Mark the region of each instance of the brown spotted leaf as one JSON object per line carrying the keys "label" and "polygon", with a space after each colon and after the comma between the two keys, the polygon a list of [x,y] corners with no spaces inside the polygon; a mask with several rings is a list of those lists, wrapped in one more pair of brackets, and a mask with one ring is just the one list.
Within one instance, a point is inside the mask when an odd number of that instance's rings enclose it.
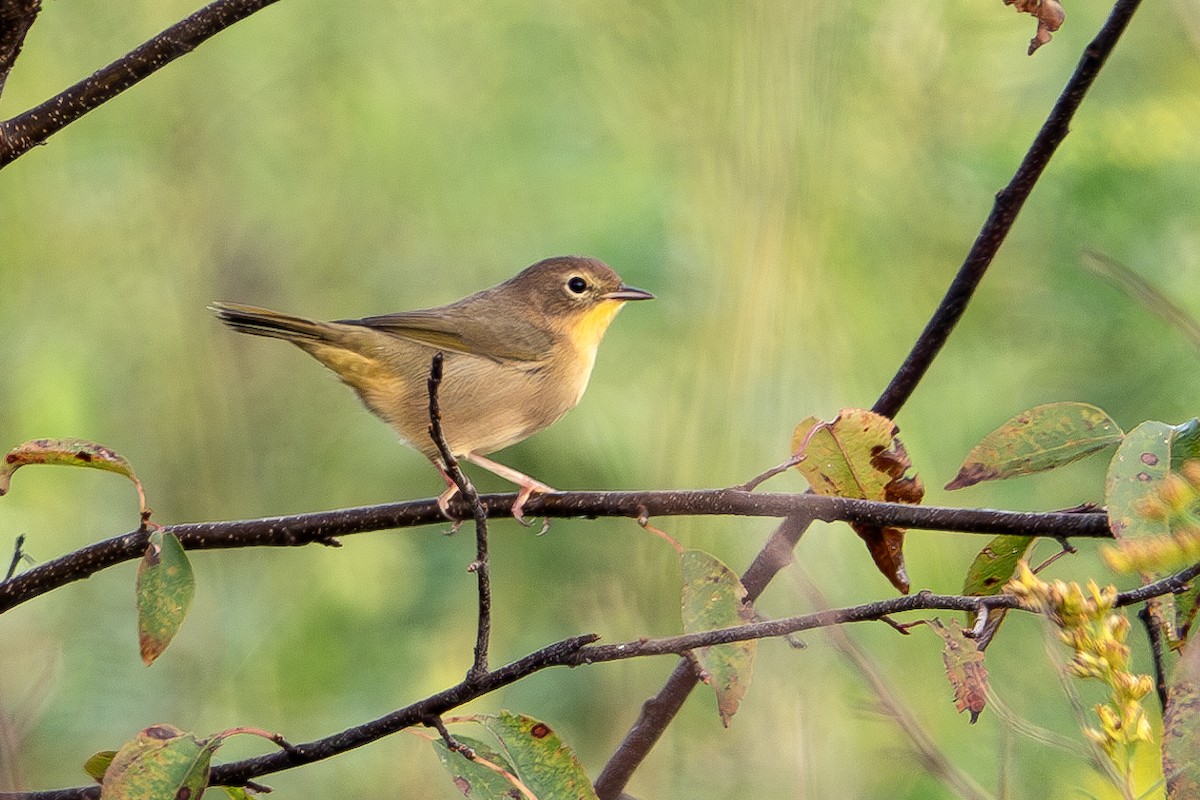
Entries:
{"label": "brown spotted leaf", "polygon": [[211,760],[215,747],[209,740],[203,740],[169,725],[156,725],[142,731],[120,748],[103,774],[100,796],[101,800],[145,800],[161,798],[165,800],[185,800],[198,799],[207,785]]}
{"label": "brown spotted leaf", "polygon": [[[754,622],[754,610],[746,601],[747,592],[736,574],[718,559],[703,551],[687,550],[681,554],[683,628],[688,633],[719,629]],[[719,714],[727,728],[749,686],[753,671],[757,641],[752,639],[696,649],[694,654],[704,673],[704,680],[715,692]]]}
{"label": "brown spotted leaf", "polygon": [[591,783],[574,753],[547,724],[527,716],[503,711],[498,714],[478,718],[486,729],[499,740],[501,747],[518,778],[540,800],[593,800],[596,795]]}
{"label": "brown spotted leaf", "polygon": [[1071,463],[1119,443],[1123,436],[1122,431],[1108,415],[1097,407],[1083,403],[1065,402],[1038,406],[1016,415],[986,436],[970,451],[955,478],[944,487],[948,490],[961,489],[984,481],[1002,479],[1045,471]]}
{"label": "brown spotted leaf", "polygon": [[[902,443],[896,436],[898,429],[889,418],[861,409],[843,409],[832,422],[823,422],[811,417],[801,422],[793,434],[792,451],[804,455],[796,466],[817,494],[890,502],[919,503],[923,499],[924,489],[919,477],[905,477],[911,462]],[[865,542],[878,568],[900,592],[907,593],[910,586],[904,563],[902,549],[905,529],[856,523],[851,526]]]}
{"label": "brown spotted leaf", "polygon": [[1200,797],[1200,645],[1193,639],[1186,647],[1172,674],[1163,719],[1163,771],[1166,782],[1168,800],[1182,800]]}
{"label": "brown spotted leaf", "polygon": [[988,677],[984,662],[984,654],[977,648],[975,640],[967,637],[956,620],[952,620],[949,628],[945,627],[938,618],[928,620],[929,626],[943,639],[945,646],[943,653],[947,676],[954,690],[956,707],[959,712],[970,711],[971,723],[975,722],[985,706],[988,683]]}
{"label": "brown spotted leaf", "polygon": [[139,643],[142,660],[148,666],[165,650],[182,623],[194,594],[194,576],[185,551],[174,534],[156,530],[151,532],[146,552],[138,568],[136,592]]}
{"label": "brown spotted leaf", "polygon": [[125,458],[109,448],[93,442],[79,439],[64,438],[60,439],[39,439],[28,441],[11,449],[0,463],[0,497],[8,492],[12,475],[19,467],[35,464],[47,464],[85,467],[115,472],[128,478],[134,485],[138,494],[141,513],[144,519],[147,515],[144,490],[131,465]]}
{"label": "brown spotted leaf", "polygon": [[1004,0],[1006,5],[1012,5],[1018,12],[1030,14],[1038,19],[1038,25],[1036,33],[1029,45],[1028,54],[1032,55],[1037,49],[1051,40],[1052,34],[1060,28],[1065,19],[1065,13],[1060,2],[1056,0]]}

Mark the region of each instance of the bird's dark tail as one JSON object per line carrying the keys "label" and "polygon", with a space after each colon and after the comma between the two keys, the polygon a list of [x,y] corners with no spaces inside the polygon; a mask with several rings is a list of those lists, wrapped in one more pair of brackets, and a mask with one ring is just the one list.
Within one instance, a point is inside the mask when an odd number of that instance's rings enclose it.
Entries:
{"label": "bird's dark tail", "polygon": [[312,341],[329,341],[329,326],[325,323],[261,308],[236,304],[215,302],[209,306],[220,320],[235,330],[243,333],[278,338],[296,342],[307,340]]}

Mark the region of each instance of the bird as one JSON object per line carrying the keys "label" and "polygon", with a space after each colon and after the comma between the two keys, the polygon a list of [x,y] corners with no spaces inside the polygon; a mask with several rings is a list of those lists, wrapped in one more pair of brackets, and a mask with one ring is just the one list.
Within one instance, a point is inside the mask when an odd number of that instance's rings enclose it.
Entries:
{"label": "bird", "polygon": [[524,524],[523,509],[531,494],[556,491],[546,484],[486,457],[551,425],[579,403],[587,386],[601,340],[618,311],[628,302],[654,299],[653,293],[627,285],[601,260],[579,256],[558,256],[539,261],[506,281],[443,306],[355,319],[321,321],[237,303],[215,302],[208,306],[222,322],[238,332],[287,340],[314,357],[354,391],[367,408],[390,426],[403,442],[431,460],[448,487],[437,499],[443,515],[451,519],[447,506],[458,490],[430,433],[428,378],[434,353],[443,353],[443,376],[438,392],[443,436],[452,454],[514,483],[520,489],[510,513]]}

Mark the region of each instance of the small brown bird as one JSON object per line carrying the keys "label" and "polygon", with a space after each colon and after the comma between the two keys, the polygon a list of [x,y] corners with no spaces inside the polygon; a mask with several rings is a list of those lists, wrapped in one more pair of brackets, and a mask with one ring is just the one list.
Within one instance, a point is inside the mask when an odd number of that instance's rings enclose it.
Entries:
{"label": "small brown bird", "polygon": [[437,500],[444,514],[458,488],[448,476],[429,431],[428,378],[433,354],[444,353],[443,380],[438,390],[443,432],[452,453],[518,485],[519,493],[511,513],[523,522],[522,509],[530,494],[555,491],[544,483],[484,457],[550,426],[578,403],[586,388],[600,341],[618,310],[628,301],[652,299],[652,293],[625,285],[614,271],[597,259],[569,256],[541,260],[505,282],[442,307],[349,320],[323,322],[238,304],[215,303],[210,307],[222,321],[240,332],[284,339],[307,351],[355,391],[365,405],[396,431],[403,441],[432,460],[449,487]]}

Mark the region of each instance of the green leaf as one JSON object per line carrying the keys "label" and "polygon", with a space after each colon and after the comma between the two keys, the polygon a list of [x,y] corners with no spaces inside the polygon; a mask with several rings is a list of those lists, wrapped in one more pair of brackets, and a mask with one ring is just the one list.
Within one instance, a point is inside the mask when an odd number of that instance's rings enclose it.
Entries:
{"label": "green leaf", "polygon": [[186,800],[199,798],[207,784],[211,759],[216,746],[169,725],[156,725],[139,732],[135,738],[121,747],[114,757],[102,779],[100,800]]}
{"label": "green leaf", "polygon": [[1148,421],[1139,425],[1126,436],[1110,463],[1106,483],[1106,502],[1108,509],[1110,529],[1117,538],[1135,538],[1165,536],[1171,533],[1170,517],[1156,517],[1143,513],[1146,506],[1160,492],[1164,479],[1187,460],[1196,458],[1200,448],[1200,422],[1194,419],[1181,425],[1171,425],[1162,422]]}
{"label": "green leaf", "polygon": [[106,771],[116,755],[117,751],[108,750],[98,752],[92,756],[84,763],[83,768],[85,772],[99,783],[103,778]]}
{"label": "green leaf", "polygon": [[530,717],[503,711],[498,714],[481,717],[480,721],[498,740],[521,781],[541,800],[590,800],[596,797],[592,784],[572,751],[548,725]]}
{"label": "green leaf", "polygon": [[481,741],[456,735],[455,739],[460,743],[471,748],[477,756],[476,760],[469,759],[460,752],[450,750],[442,739],[431,741],[439,758],[451,775],[455,785],[465,796],[478,800],[511,800],[522,796],[520,791],[504,774],[483,763],[484,761],[515,776],[516,772],[504,756]]}
{"label": "green leaf", "polygon": [[46,464],[85,467],[115,472],[128,478],[134,485],[138,493],[140,510],[144,519],[147,515],[146,501],[142,484],[135,474],[130,463],[122,456],[104,445],[80,439],[64,438],[60,439],[38,439],[25,442],[9,451],[0,463],[0,497],[8,493],[12,474],[20,467],[33,464]]}
{"label": "green leaf", "polygon": [[[745,600],[747,593],[736,574],[720,561],[709,554],[698,550],[687,550],[681,554],[683,629],[691,633],[730,627],[755,621],[753,609]],[[744,641],[699,648],[694,653],[704,673],[704,679],[714,690],[722,723],[728,727],[748,688],[752,676],[757,640]]]}
{"label": "green leaf", "polygon": [[222,786],[221,789],[228,795],[231,800],[252,800],[254,796],[245,787],[235,786]]}
{"label": "green leaf", "polygon": [[[991,540],[974,559],[964,581],[963,594],[967,596],[992,596],[1000,593],[1016,572],[1018,563],[1028,557],[1037,537],[1009,535],[998,535]],[[988,619],[977,642],[981,649],[986,648],[1006,615],[1007,609],[994,608],[989,611]],[[975,612],[968,612],[968,624],[974,626],[976,618]]]}
{"label": "green leaf", "polygon": [[987,435],[970,451],[955,478],[944,487],[948,490],[960,489],[988,480],[995,480],[1045,471],[1074,462],[1120,442],[1124,436],[1118,425],[1101,409],[1085,403],[1064,402],[1038,406],[1018,414]]}
{"label": "green leaf", "polygon": [[194,594],[194,576],[186,554],[175,535],[157,529],[150,534],[148,548],[138,568],[136,594],[138,614],[138,634],[142,660],[149,665],[163,652],[181,625]]}
{"label": "green leaf", "polygon": [[1163,720],[1163,771],[1167,787],[1168,800],[1182,800],[1200,797],[1200,646],[1193,639],[1185,648],[1172,674]]}

